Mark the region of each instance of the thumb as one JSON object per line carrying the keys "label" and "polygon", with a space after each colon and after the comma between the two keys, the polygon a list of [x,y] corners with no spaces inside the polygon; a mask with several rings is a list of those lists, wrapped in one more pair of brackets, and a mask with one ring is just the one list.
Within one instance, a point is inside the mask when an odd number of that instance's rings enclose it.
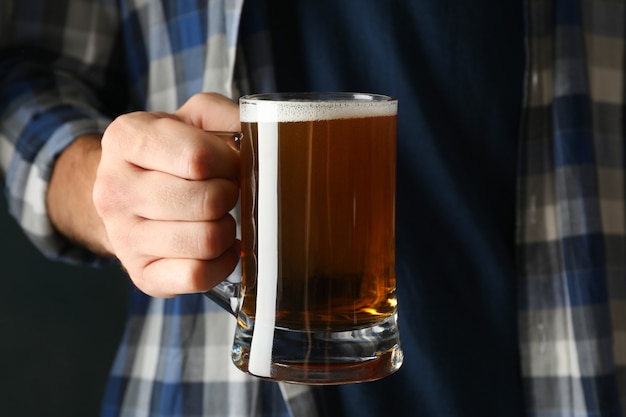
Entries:
{"label": "thumb", "polygon": [[237,104],[225,96],[215,93],[200,93],[193,96],[174,113],[178,118],[187,123],[204,130],[217,131],[240,131],[239,114],[239,108]]}

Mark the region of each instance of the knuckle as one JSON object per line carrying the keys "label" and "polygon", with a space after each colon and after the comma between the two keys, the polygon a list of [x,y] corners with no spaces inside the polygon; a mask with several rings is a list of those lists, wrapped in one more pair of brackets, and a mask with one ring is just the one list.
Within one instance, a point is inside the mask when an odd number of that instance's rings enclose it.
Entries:
{"label": "knuckle", "polygon": [[189,293],[194,293],[205,292],[210,289],[207,278],[204,274],[198,273],[197,269],[193,269],[195,270],[191,270],[189,274],[187,274],[187,280],[186,284]]}
{"label": "knuckle", "polygon": [[101,217],[106,217],[110,214],[118,210],[119,207],[123,205],[124,196],[127,194],[122,188],[121,184],[112,175],[100,174],[97,178],[94,184],[92,195],[93,204]]}
{"label": "knuckle", "polygon": [[104,152],[109,149],[114,150],[120,149],[124,143],[129,131],[134,131],[134,113],[130,113],[128,114],[124,114],[117,117],[108,125],[103,134],[101,146],[102,146]]}
{"label": "knuckle", "polygon": [[236,184],[228,180],[217,179],[212,181],[212,188],[205,187],[202,193],[199,193],[201,201],[199,207],[203,210],[203,214],[207,216],[208,220],[217,220],[234,208],[237,202],[239,193]]}
{"label": "knuckle", "polygon": [[208,147],[202,146],[191,146],[195,142],[190,140],[190,145],[185,148],[185,154],[182,156],[187,162],[189,177],[192,179],[206,179],[210,174],[210,168],[213,163],[214,156]]}
{"label": "knuckle", "polygon": [[205,255],[207,259],[213,259],[219,257],[227,248],[231,246],[235,239],[236,228],[234,222],[230,216],[225,216],[225,217],[215,222],[205,222],[203,228],[202,233],[199,234],[195,244],[197,252]]}
{"label": "knuckle", "polygon": [[145,150],[146,146],[154,146],[153,142],[159,137],[159,132],[165,131],[171,129],[176,120],[168,115],[156,112],[152,113],[146,112],[131,112],[116,117],[109,125],[105,131],[102,138],[102,148],[104,152],[121,154],[124,159],[133,159],[136,155]]}
{"label": "knuckle", "polygon": [[211,259],[217,256],[221,251],[219,247],[220,242],[219,231],[215,224],[212,222],[204,222],[202,233],[199,234],[197,239],[195,243],[196,249],[198,253],[203,254],[207,259]]}
{"label": "knuckle", "polygon": [[149,122],[151,122],[148,126],[150,127],[150,131],[155,137],[158,132],[163,132],[172,131],[177,128],[180,122],[176,119],[167,115],[156,114],[152,114],[149,116],[153,119]]}

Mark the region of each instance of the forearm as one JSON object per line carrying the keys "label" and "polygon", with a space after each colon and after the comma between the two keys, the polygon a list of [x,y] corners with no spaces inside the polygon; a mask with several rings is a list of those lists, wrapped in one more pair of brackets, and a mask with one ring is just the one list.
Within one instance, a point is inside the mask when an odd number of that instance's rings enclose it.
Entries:
{"label": "forearm", "polygon": [[[99,135],[86,140],[83,135],[103,132],[115,116],[125,110],[124,74],[119,54],[119,14],[114,2],[71,0],[58,5],[42,0],[14,1],[9,15],[0,16],[6,21],[0,32],[0,171],[6,182],[5,191],[10,212],[36,247],[49,258],[91,264],[103,261],[93,254],[107,254],[103,231],[90,204],[91,185],[99,157]],[[85,24],[85,19],[94,19],[98,24]],[[82,13],[73,13],[77,7]],[[54,13],[47,12],[53,7]]]}
{"label": "forearm", "polygon": [[103,223],[96,211],[92,201],[93,186],[101,153],[100,136],[94,134],[81,136],[62,152],[56,161],[50,181],[46,198],[47,209],[51,222],[57,231],[72,241],[87,248],[98,255],[110,256],[112,252]]}

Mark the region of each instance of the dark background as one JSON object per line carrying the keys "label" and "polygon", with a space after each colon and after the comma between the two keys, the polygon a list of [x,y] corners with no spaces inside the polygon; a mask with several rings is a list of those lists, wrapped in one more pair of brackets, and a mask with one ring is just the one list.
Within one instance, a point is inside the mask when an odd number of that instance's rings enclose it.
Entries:
{"label": "dark background", "polygon": [[0,415],[9,417],[94,417],[99,415],[99,407],[108,372],[123,330],[129,286],[129,279],[115,266],[99,269],[65,264],[46,260],[24,236],[14,219],[7,214],[5,198],[0,195]]}

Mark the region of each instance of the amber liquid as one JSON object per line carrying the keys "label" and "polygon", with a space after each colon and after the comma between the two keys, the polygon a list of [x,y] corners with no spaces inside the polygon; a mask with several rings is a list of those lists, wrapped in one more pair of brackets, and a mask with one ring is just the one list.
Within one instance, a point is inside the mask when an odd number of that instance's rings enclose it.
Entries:
{"label": "amber liquid", "polygon": [[[396,311],[395,284],[395,196],[396,116],[278,123],[278,182],[277,186],[278,228],[276,326],[299,330],[332,330],[355,329],[379,322]],[[257,189],[259,172],[254,156],[258,154],[258,124],[242,123],[243,139],[241,145],[242,171],[242,239],[243,293],[242,312],[253,320],[255,315],[257,279],[257,258],[257,220]]]}

